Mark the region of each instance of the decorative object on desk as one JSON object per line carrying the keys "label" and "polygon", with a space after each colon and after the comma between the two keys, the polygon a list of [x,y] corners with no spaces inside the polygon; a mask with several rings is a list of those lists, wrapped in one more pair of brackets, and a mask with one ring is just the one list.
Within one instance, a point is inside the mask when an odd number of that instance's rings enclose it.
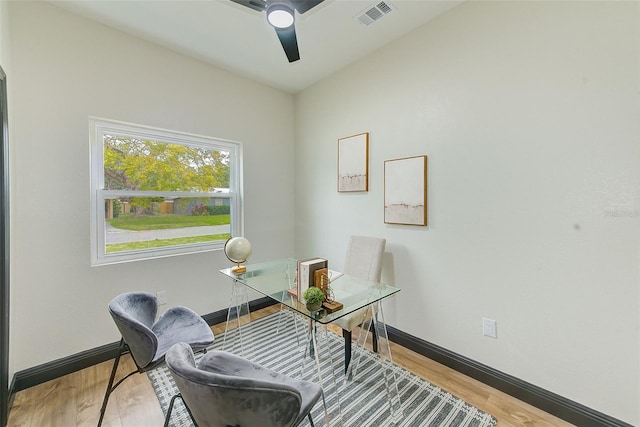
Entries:
{"label": "decorative object on desk", "polygon": [[322,303],[322,307],[329,313],[332,313],[336,311],[340,310],[344,307],[342,303],[341,303],[334,300],[332,301],[326,301]]}
{"label": "decorative object on desk", "polygon": [[391,224],[418,225],[427,226],[427,155],[384,161],[384,222]]}
{"label": "decorative object on desk", "polygon": [[368,166],[369,160],[368,156],[369,140],[369,132],[338,139],[338,192],[347,192],[368,191]]}
{"label": "decorative object on desk", "polygon": [[303,294],[304,301],[305,299],[307,309],[311,312],[319,311],[322,307],[323,302],[325,298],[325,294],[318,288],[314,286],[308,287]]}
{"label": "decorative object on desk", "polygon": [[320,289],[326,295],[329,284],[329,268],[321,268],[313,272],[313,286]]}
{"label": "decorative object on desk", "polygon": [[306,289],[315,284],[315,271],[324,268],[328,268],[328,261],[323,258],[311,258],[313,259],[299,260],[297,266],[298,270],[297,279],[297,295],[302,296]]}
{"label": "decorative object on desk", "polygon": [[328,268],[322,268],[314,271],[314,276],[313,285],[318,288],[322,290],[326,294],[326,290],[329,286],[330,280],[328,273]]}
{"label": "decorative object on desk", "polygon": [[246,267],[239,264],[245,263],[250,255],[252,250],[250,242],[245,237],[235,237],[227,240],[224,247],[225,254],[229,260],[237,264],[236,266],[231,269],[231,272],[235,274],[242,274],[246,272]]}
{"label": "decorative object on desk", "polygon": [[[328,313],[332,313],[335,311],[341,310],[344,306],[342,303],[337,301],[332,298],[332,300],[330,301],[326,301],[322,303],[322,308],[323,308],[328,311],[326,312]],[[333,291],[330,292],[333,294]]]}
{"label": "decorative object on desk", "polygon": [[[343,426],[371,427],[384,426],[408,427],[436,425],[438,420],[443,420],[440,425],[466,425],[478,427],[494,427],[497,419],[468,403],[397,365],[392,363],[397,382],[401,385],[402,401],[411,403],[403,404],[404,418],[398,423],[393,422],[386,393],[380,389],[385,383],[385,369],[362,370],[371,374],[360,380],[349,382],[347,386],[339,385],[339,394],[343,411]],[[285,333],[274,334],[278,324],[279,313],[275,313],[263,318],[251,321],[246,330],[255,341],[264,344],[250,347],[245,357],[254,362],[286,375],[297,375],[300,370],[300,355],[293,323]],[[166,366],[162,365],[147,372],[163,413],[166,413],[171,400],[178,390]],[[179,398],[175,403],[170,423],[170,427],[192,427],[193,423],[182,402]],[[332,350],[336,373],[343,369],[341,357],[343,350],[341,336],[328,332],[326,342]],[[361,366],[376,366],[378,355],[366,349],[360,349],[363,353]],[[321,372],[331,372],[331,357],[320,358]],[[312,411],[313,420],[323,418],[323,405],[316,405]],[[325,395],[332,395],[334,384],[327,380],[327,387],[324,391]],[[210,349],[221,349],[224,341],[220,339],[214,342]],[[201,359],[202,355],[196,355],[196,362]],[[327,401],[328,406],[337,404]]]}
{"label": "decorative object on desk", "polygon": [[332,313],[339,310],[343,308],[343,304],[336,301],[333,290],[330,285],[331,281],[329,274],[329,270],[325,268],[314,271],[314,280],[315,286],[319,288],[325,295],[325,299],[322,306],[328,313]]}

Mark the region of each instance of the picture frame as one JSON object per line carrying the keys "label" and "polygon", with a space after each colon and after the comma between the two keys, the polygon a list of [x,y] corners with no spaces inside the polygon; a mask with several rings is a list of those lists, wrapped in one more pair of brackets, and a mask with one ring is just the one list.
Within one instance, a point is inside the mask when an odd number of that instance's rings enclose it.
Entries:
{"label": "picture frame", "polygon": [[427,155],[409,157],[384,161],[384,223],[395,224],[427,226]]}
{"label": "picture frame", "polygon": [[369,132],[358,134],[338,139],[338,192],[357,192],[368,191],[369,157]]}

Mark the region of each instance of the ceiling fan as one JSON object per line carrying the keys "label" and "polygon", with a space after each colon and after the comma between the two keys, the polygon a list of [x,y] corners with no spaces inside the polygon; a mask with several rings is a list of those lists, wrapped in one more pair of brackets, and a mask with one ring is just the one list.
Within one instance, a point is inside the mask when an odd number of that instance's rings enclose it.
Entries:
{"label": "ceiling fan", "polygon": [[325,0],[230,0],[236,3],[260,12],[265,11],[267,20],[274,28],[287,57],[290,63],[297,61],[300,59],[294,22],[295,18],[294,10],[301,14],[303,14]]}

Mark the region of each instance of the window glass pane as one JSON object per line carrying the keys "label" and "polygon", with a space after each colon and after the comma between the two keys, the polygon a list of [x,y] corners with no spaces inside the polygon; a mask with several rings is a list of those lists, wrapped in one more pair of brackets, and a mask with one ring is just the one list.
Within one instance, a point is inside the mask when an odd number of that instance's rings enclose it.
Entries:
{"label": "window glass pane", "polygon": [[230,199],[226,197],[117,197],[119,198],[105,200],[105,254],[133,251],[150,250],[164,247],[208,243],[227,240],[230,236]]}
{"label": "window glass pane", "polygon": [[219,189],[228,189],[230,176],[229,152],[219,151],[197,146],[170,143],[104,133],[103,137],[104,157],[104,190],[172,191],[193,192],[213,192]]}
{"label": "window glass pane", "polygon": [[217,250],[221,249],[230,235],[242,235],[242,193],[241,182],[242,146],[239,142],[97,118],[90,118],[91,165],[91,211],[92,215],[91,256],[92,266]]}

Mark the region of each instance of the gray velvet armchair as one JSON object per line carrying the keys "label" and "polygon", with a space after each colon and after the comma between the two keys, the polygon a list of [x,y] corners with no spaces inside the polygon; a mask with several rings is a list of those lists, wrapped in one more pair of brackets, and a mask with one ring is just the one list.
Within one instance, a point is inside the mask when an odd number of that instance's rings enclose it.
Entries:
{"label": "gray velvet armchair", "polygon": [[224,351],[210,351],[196,364],[193,352],[188,345],[181,343],[173,346],[166,354],[166,364],[174,379],[180,393],[172,399],[166,416],[165,427],[169,422],[174,401],[181,396],[195,424],[200,427],[212,426],[269,427],[298,426],[307,416],[313,427],[313,422],[310,413],[317,402],[323,396],[321,387],[315,383],[294,379],[270,370],[240,357]]}
{"label": "gray velvet armchair", "polygon": [[[108,304],[109,311],[122,336],[102,405],[98,425],[99,427],[102,423],[110,394],[126,379],[136,373],[142,373],[154,367],[163,362],[167,351],[170,347],[179,342],[186,342],[189,348],[206,351],[206,347],[213,343],[214,336],[209,326],[198,314],[185,307],[179,306],[170,308],[156,320],[158,305],[155,295],[143,292],[129,292],[116,297]],[[121,379],[113,386],[119,362],[121,355],[130,353],[137,369]]]}

